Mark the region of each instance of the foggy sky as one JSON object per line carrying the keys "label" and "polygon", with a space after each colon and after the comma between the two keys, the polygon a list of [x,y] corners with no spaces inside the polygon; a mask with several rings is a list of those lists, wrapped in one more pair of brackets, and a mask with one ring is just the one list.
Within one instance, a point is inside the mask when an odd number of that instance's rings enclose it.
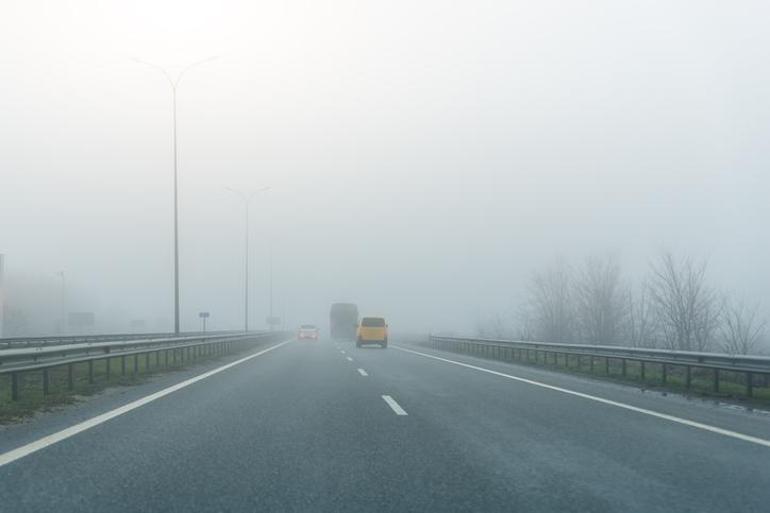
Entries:
{"label": "foggy sky", "polygon": [[213,328],[239,328],[242,322],[243,210],[224,187],[273,188],[252,203],[252,323],[261,327],[267,314],[268,254],[273,253],[275,313],[295,322],[325,322],[330,301],[356,301],[362,312],[386,315],[395,329],[467,329],[484,312],[510,310],[519,299],[532,269],[558,254],[576,262],[593,252],[616,251],[632,281],[662,249],[708,258],[715,284],[764,304],[770,280],[768,141],[770,137],[770,43],[768,2],[649,1],[645,2],[589,1],[360,2],[138,1],[128,2],[3,0],[0,16],[0,245],[9,278],[39,280],[65,270],[74,310],[92,310],[102,317],[172,321],[171,92],[161,73],[131,60],[136,57],[178,71],[189,63],[214,55],[218,59],[187,72],[179,88],[181,276],[183,328],[197,328],[197,311],[211,310]]}

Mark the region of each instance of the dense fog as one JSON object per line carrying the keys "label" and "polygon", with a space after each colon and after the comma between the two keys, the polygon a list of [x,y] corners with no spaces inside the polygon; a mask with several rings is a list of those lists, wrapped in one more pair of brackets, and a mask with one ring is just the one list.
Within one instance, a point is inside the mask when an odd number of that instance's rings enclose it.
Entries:
{"label": "dense fog", "polygon": [[474,333],[502,321],[501,334],[522,336],[521,312],[530,304],[538,274],[566,261],[578,277],[587,260],[611,258],[623,286],[636,291],[666,255],[704,268],[704,280],[722,303],[741,304],[766,319],[770,279],[769,204],[770,76],[770,6],[765,2],[652,1],[430,2],[131,2],[4,0],[0,24],[0,251],[5,256],[4,335],[32,335],[77,329],[60,325],[63,314],[93,311],[96,331],[169,331],[173,326],[171,90],[162,72],[135,59],[165,67],[174,78],[191,62],[217,57],[186,72],[178,87],[181,312],[183,330],[197,330],[199,311],[209,311],[211,329],[239,329],[243,326],[244,206],[227,188],[249,191],[271,187],[255,196],[250,208],[250,318],[254,328],[263,328],[272,303],[273,313],[292,329],[302,322],[325,324],[332,301],[355,301],[362,313],[386,315],[393,330]]}

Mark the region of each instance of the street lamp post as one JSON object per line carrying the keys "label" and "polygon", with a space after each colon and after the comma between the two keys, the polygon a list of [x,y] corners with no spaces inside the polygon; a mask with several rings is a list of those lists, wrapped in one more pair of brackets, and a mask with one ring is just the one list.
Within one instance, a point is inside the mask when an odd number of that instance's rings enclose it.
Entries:
{"label": "street lamp post", "polygon": [[64,271],[60,271],[55,274],[61,279],[60,298],[60,333],[65,334],[66,332],[66,279]]}
{"label": "street lamp post", "polygon": [[267,191],[271,187],[264,187],[255,191],[245,193],[228,187],[225,189],[234,194],[243,201],[245,207],[244,210],[245,217],[244,230],[244,331],[249,332],[249,241],[249,208],[251,201],[255,198],[258,193]]}
{"label": "street lamp post", "polygon": [[215,59],[217,57],[211,57],[190,64],[181,70],[177,76],[173,78],[166,68],[144,61],[134,58],[135,62],[149,66],[162,72],[168,81],[171,88],[172,96],[172,127],[173,149],[173,182],[174,234],[174,330],[175,334],[179,334],[180,330],[180,299],[179,276],[178,210],[178,156],[177,133],[177,88],[184,74],[192,68]]}
{"label": "street lamp post", "polygon": [[269,329],[272,333],[274,326],[273,303],[273,262],[272,241],[269,248],[269,319],[270,317]]}

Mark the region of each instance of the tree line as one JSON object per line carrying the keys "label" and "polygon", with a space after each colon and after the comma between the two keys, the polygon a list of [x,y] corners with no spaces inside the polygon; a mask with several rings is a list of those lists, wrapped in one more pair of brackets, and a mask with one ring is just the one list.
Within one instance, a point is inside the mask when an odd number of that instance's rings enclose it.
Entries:
{"label": "tree line", "polygon": [[512,316],[496,316],[479,323],[477,330],[479,336],[490,338],[513,338],[530,341],[649,347],[698,352],[715,351],[737,354],[757,353],[767,341],[767,320],[760,314],[759,305],[737,300],[710,284],[707,274],[707,262],[688,257],[678,258],[670,253],[662,253],[649,266],[647,274],[638,285],[631,285],[624,279],[618,259],[611,255],[587,257],[578,267],[561,258],[532,273],[523,303]]}

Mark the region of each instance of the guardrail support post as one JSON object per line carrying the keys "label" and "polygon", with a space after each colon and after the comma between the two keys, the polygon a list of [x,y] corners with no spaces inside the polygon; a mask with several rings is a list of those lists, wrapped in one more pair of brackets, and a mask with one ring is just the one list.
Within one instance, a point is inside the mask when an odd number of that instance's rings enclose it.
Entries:
{"label": "guardrail support post", "polygon": [[594,372],[594,358],[592,354],[590,357],[589,355],[589,369],[591,374],[595,373]]}
{"label": "guardrail support post", "polygon": [[627,376],[627,361],[624,357],[621,361],[622,363],[622,377],[625,379]]}
{"label": "guardrail support post", "polygon": [[145,372],[149,372],[150,366],[150,354],[149,352],[145,354]]}
{"label": "guardrail support post", "polygon": [[720,378],[719,373],[719,369],[714,368],[714,381],[713,386],[714,392],[719,392],[719,380]]}
{"label": "guardrail support post", "polygon": [[67,375],[68,383],[68,387],[69,391],[74,389],[73,368],[73,363],[72,365],[71,363],[67,365],[67,369],[68,377]]}
{"label": "guardrail support post", "polygon": [[665,363],[661,365],[661,381],[663,385],[667,385],[667,366]]}
{"label": "guardrail support post", "polygon": [[43,390],[43,394],[45,395],[49,395],[49,371],[46,367],[42,372]]}
{"label": "guardrail support post", "polygon": [[609,362],[610,361],[609,357],[605,357],[605,373],[608,377],[610,373],[610,369]]}
{"label": "guardrail support post", "polygon": [[646,362],[642,361],[640,363],[640,377],[642,382],[646,381],[645,380],[645,363]]}
{"label": "guardrail support post", "polygon": [[125,376],[126,372],[126,363],[125,356],[121,356],[121,375],[124,376]]}
{"label": "guardrail support post", "polygon": [[746,375],[746,395],[749,397],[753,397],[753,373],[751,372],[747,372]]}
{"label": "guardrail support post", "polygon": [[109,382],[111,375],[111,360],[108,356],[108,358],[106,358],[105,366],[106,370],[106,377]]}
{"label": "guardrail support post", "polygon": [[691,368],[690,366],[686,366],[685,376],[686,382],[686,388],[688,391],[691,387]]}
{"label": "guardrail support post", "polygon": [[88,363],[88,376],[89,384],[93,384],[94,382],[93,364],[93,360],[89,360]]}
{"label": "guardrail support post", "polygon": [[11,397],[12,401],[17,401],[19,396],[18,389],[18,373],[14,372],[12,373],[11,374]]}
{"label": "guardrail support post", "polygon": [[134,354],[133,371],[134,375],[138,373],[138,354]]}

